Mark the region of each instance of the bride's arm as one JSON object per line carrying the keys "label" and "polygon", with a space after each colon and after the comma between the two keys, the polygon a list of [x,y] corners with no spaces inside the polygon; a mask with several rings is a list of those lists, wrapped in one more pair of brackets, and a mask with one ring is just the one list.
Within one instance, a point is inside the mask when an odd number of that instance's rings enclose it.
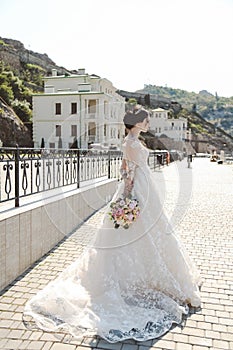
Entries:
{"label": "bride's arm", "polygon": [[133,186],[133,177],[134,177],[132,165],[130,163],[127,159],[124,158],[123,157],[121,166],[120,171],[121,176],[124,181],[124,195],[126,196],[130,194],[132,190]]}
{"label": "bride's arm", "polygon": [[141,152],[140,143],[137,141],[131,141],[131,140],[127,142],[125,150],[125,159],[123,159],[121,169],[122,178],[125,180],[125,195],[130,194],[133,188],[135,172],[137,167],[140,166],[141,160],[140,161]]}
{"label": "bride's arm", "polygon": [[127,178],[128,174],[127,163],[125,157],[124,159],[123,157],[122,162],[120,169],[120,172],[121,176],[123,179]]}

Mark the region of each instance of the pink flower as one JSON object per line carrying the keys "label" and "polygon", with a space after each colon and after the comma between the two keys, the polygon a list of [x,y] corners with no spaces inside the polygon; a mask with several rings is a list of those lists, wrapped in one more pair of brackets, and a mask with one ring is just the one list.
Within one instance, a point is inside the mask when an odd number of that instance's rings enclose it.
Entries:
{"label": "pink flower", "polygon": [[133,213],[132,215],[131,213],[127,215],[129,221],[132,221],[133,219]]}
{"label": "pink flower", "polygon": [[134,209],[136,205],[136,202],[134,201],[130,203],[129,206],[130,209]]}
{"label": "pink flower", "polygon": [[124,209],[118,208],[116,212],[116,216],[120,216],[123,215],[124,211],[122,210]]}

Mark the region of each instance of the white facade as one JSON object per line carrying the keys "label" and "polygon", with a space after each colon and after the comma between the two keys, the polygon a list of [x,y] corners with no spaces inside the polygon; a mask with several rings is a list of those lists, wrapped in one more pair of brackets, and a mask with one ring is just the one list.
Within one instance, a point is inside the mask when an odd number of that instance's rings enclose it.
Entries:
{"label": "white facade", "polygon": [[116,89],[111,82],[106,79],[93,75],[86,74],[84,69],[80,69],[77,74],[66,76],[57,76],[55,69],[50,77],[44,78],[44,93],[33,95],[33,138],[35,147],[41,147],[42,138],[44,138],[45,144],[45,148],[70,148],[75,143],[80,148],[88,148],[89,144],[94,143],[100,143],[109,146],[113,144],[119,146],[121,145],[124,135],[123,117],[125,112],[125,101],[123,97],[116,93]]}
{"label": "white facade", "polygon": [[187,119],[185,118],[168,118],[168,111],[161,108],[157,108],[157,109],[152,110],[152,112],[150,120],[150,130],[153,131],[156,136],[165,135],[170,138],[176,141],[181,141],[186,139],[187,137]]}

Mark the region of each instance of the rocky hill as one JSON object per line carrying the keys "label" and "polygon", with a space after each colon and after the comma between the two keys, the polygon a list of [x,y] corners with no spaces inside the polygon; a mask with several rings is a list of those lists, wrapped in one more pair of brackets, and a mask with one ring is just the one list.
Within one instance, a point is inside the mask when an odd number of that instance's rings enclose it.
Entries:
{"label": "rocky hill", "polygon": [[64,74],[69,71],[62,67],[58,66],[49,58],[47,54],[42,54],[27,50],[21,42],[14,40],[0,37],[0,125],[0,139],[5,147],[13,147],[16,143],[20,146],[33,146],[31,133],[32,125],[32,94],[43,90],[43,76],[50,75],[53,68],[57,69],[58,74]]}
{"label": "rocky hill", "polygon": [[209,121],[216,126],[221,128],[225,131],[233,136],[233,97],[225,97],[219,96],[217,92],[213,95],[206,90],[202,90],[198,93],[185,91],[186,90],[176,89],[169,87],[159,86],[149,84],[151,85],[145,85],[143,89],[137,91],[137,93],[148,94],[151,96],[162,97],[174,100],[181,104],[185,109],[191,110],[195,109],[204,119]]}
{"label": "rocky hill", "polygon": [[27,49],[24,46],[20,41],[0,37],[0,61],[3,61],[13,69],[13,71],[18,71],[19,75],[25,68],[25,64],[31,64],[36,65],[44,69],[45,73],[49,73],[53,68],[57,68],[58,74],[63,74],[68,71],[63,67],[58,66],[50,59],[46,53],[44,54],[37,53]]}
{"label": "rocky hill", "polygon": [[[223,149],[230,154],[233,150],[233,137],[220,128],[206,120],[197,112],[195,108],[189,109],[184,107],[178,102],[170,98],[155,94],[149,94],[143,91],[131,92],[120,90],[117,92],[124,97],[128,100],[128,101],[132,99],[137,101],[137,103],[152,109],[160,107],[169,110],[169,116],[175,118],[183,117],[187,118],[188,126],[191,130],[192,136],[192,144],[193,148],[197,151],[201,148],[201,144],[209,144],[210,148],[219,150]],[[167,145],[169,140],[165,139]],[[163,142],[165,144],[164,139]]]}
{"label": "rocky hill", "polygon": [[15,113],[12,108],[5,104],[3,100],[2,101],[0,97],[0,139],[3,143],[3,146],[10,147],[15,147],[16,145],[24,147],[33,147],[30,128],[31,127],[27,128],[17,115]]}

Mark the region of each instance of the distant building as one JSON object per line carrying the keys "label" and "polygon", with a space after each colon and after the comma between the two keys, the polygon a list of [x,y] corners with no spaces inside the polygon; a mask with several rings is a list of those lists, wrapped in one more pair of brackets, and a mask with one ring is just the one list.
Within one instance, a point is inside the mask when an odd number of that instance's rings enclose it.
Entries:
{"label": "distant building", "polygon": [[41,147],[42,138],[44,140],[45,148],[88,148],[91,143],[100,143],[106,146],[114,145],[119,146],[122,142],[124,135],[123,117],[125,112],[125,101],[123,97],[116,93],[116,89],[109,80],[98,76],[85,73],[85,69],[79,69],[76,74],[58,76],[56,70],[52,70],[52,76],[44,78],[44,92],[41,94],[33,94],[33,139],[35,147]]}
{"label": "distant building", "polygon": [[185,118],[168,118],[168,111],[164,109],[160,108],[156,108],[158,109],[153,109],[152,112],[150,122],[150,130],[153,131],[156,136],[166,135],[168,137],[176,141],[182,141],[186,139],[187,139],[187,119]]}

